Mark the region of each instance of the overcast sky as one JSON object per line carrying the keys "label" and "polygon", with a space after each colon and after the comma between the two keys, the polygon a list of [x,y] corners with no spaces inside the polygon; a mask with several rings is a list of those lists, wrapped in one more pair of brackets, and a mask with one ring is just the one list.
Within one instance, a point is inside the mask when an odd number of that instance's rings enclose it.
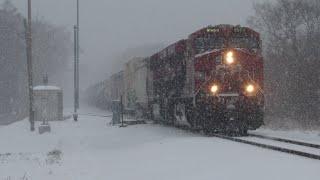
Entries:
{"label": "overcast sky", "polygon": [[[204,26],[219,24],[238,24],[245,25],[247,17],[253,13],[252,8],[253,2],[265,1],[263,0],[80,0],[80,15],[81,13],[80,25],[81,47],[85,51],[81,59],[82,63],[88,64],[94,62],[109,61],[109,57],[116,53],[119,53],[128,48],[150,43],[170,43],[185,37],[189,34]],[[76,0],[32,0],[33,4],[33,16],[45,19],[54,24],[66,26],[71,31],[76,19]],[[18,8],[21,13],[26,13],[27,0],[11,0]]]}

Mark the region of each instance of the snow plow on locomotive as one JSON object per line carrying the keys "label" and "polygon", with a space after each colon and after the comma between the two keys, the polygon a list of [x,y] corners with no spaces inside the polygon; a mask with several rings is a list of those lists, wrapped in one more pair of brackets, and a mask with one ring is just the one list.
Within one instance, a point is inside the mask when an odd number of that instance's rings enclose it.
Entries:
{"label": "snow plow on locomotive", "polygon": [[150,57],[149,64],[149,76],[153,78],[148,78],[149,90],[149,103],[151,110],[152,117],[157,121],[180,126],[187,126],[197,129],[201,129],[207,132],[236,132],[244,134],[250,129],[256,129],[263,124],[264,99],[263,90],[263,59],[261,53],[261,41],[258,33],[250,29],[245,27],[226,25],[213,26],[204,28],[190,35],[188,39],[179,41]]}

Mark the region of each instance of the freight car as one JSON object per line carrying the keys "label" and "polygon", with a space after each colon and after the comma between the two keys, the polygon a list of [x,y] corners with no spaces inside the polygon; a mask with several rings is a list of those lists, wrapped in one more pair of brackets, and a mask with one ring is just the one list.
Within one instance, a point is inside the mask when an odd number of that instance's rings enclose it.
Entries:
{"label": "freight car", "polygon": [[84,99],[88,105],[94,106],[100,108],[100,109],[109,110],[111,109],[111,103],[112,99],[111,96],[111,92],[110,79],[107,79],[103,81],[93,85],[86,89],[85,93],[84,94]]}
{"label": "freight car", "polygon": [[124,93],[124,71],[120,71],[120,72],[113,74],[110,78],[110,95],[112,100],[120,100]]}
{"label": "freight car", "polygon": [[146,116],[146,112],[148,112],[148,108],[147,85],[147,63],[148,59],[146,58],[133,58],[126,63],[124,69],[124,78],[123,76],[124,86],[123,103],[125,111],[130,111],[135,113],[137,118],[141,118]]}

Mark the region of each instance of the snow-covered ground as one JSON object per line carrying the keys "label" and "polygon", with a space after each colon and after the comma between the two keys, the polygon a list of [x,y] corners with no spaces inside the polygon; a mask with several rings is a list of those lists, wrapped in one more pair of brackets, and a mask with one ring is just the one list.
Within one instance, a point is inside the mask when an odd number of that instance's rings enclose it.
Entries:
{"label": "snow-covered ground", "polygon": [[[0,126],[0,180],[26,179],[31,180],[87,180],[91,179],[98,180],[145,180],[167,179],[174,180],[203,180],[231,180],[235,179],[256,180],[299,180],[303,179],[318,180],[320,176],[320,161],[295,156],[211,137],[205,137],[174,128],[151,124],[129,126],[125,128],[107,125],[111,118],[82,115],[77,123],[70,119],[62,122],[51,122],[52,133],[41,135],[29,132],[29,125],[27,120],[6,126]],[[103,115],[108,114],[102,111],[97,113]],[[268,133],[271,131],[264,130],[260,133]],[[90,111],[79,113],[86,114]],[[300,136],[307,136],[307,133]]]}

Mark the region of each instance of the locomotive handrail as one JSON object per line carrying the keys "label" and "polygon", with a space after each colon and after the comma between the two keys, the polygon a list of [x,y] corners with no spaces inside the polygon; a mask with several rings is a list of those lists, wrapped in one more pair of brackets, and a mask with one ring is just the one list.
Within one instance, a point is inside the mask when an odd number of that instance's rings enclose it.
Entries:
{"label": "locomotive handrail", "polygon": [[208,83],[208,82],[212,80],[212,77],[210,78],[206,81],[202,83],[194,95],[195,96],[197,96],[200,91],[204,85]]}
{"label": "locomotive handrail", "polygon": [[[255,82],[251,77],[249,72],[250,71],[246,70],[245,71],[247,74],[251,82]],[[264,95],[264,93],[263,89],[259,86],[257,86],[259,91]]]}

